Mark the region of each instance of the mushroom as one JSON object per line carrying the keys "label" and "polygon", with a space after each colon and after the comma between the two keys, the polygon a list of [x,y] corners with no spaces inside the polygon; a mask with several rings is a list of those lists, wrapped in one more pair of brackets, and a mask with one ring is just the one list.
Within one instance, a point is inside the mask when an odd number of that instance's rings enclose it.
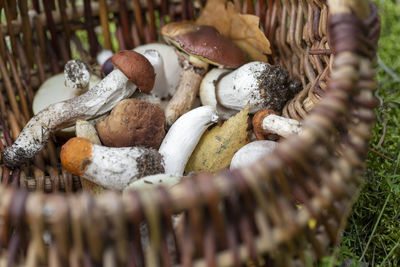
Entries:
{"label": "mushroom", "polygon": [[171,187],[175,185],[181,181],[182,177],[168,174],[157,174],[153,175],[147,176],[133,182],[127,186],[124,190],[124,192],[131,190],[140,190],[149,188],[153,187],[157,185],[162,185],[167,187]]}
{"label": "mushroom", "polygon": [[88,67],[83,61],[79,60],[69,60],[64,67],[65,85],[70,88],[77,90],[80,94],[86,92],[89,85],[89,83],[91,75],[90,71]]}
{"label": "mushroom", "polygon": [[154,72],[153,68],[146,58],[136,52],[130,51],[120,51],[113,56],[112,61],[116,68],[98,84],[90,90],[79,96],[57,103],[51,105],[40,112],[29,121],[22,131],[17,139],[12,146],[6,148],[3,153],[4,162],[7,166],[12,167],[19,165],[34,158],[43,148],[53,132],[72,125],[79,119],[83,119],[88,120],[99,116],[111,110],[119,101],[132,95],[137,87],[141,90],[147,92],[152,89],[154,82]]}
{"label": "mushroom", "polygon": [[213,102],[225,108],[225,113],[229,114],[228,110],[233,110],[240,111],[250,102],[250,113],[254,113],[262,109],[271,109],[279,111],[283,108],[284,104],[298,92],[301,88],[301,84],[296,80],[290,80],[288,72],[279,66],[274,66],[267,63],[255,61],[248,63],[229,73],[226,71],[210,71],[205,77],[202,82],[200,95],[203,103],[208,103]]}
{"label": "mushroom", "polygon": [[[147,57],[152,64],[155,69],[156,77],[155,87],[152,91],[161,93],[153,93],[161,98],[169,96],[173,96],[177,87],[179,82],[179,78],[182,71],[182,68],[179,63],[178,56],[174,48],[168,45],[159,43],[151,43],[136,47],[134,50],[135,51],[142,54]],[[155,50],[160,55],[160,59],[158,65],[161,67],[156,67],[147,55],[146,50]],[[167,83],[161,82],[161,79],[156,76],[164,76]],[[158,85],[159,84],[163,87],[162,90],[156,89]]]}
{"label": "mushroom", "polygon": [[208,63],[218,66],[223,66],[227,68],[236,68],[248,62],[246,54],[234,43],[229,38],[222,35],[213,27],[204,25],[200,26],[190,22],[182,22],[178,23],[169,23],[160,30],[166,42],[172,44],[182,51],[180,54],[183,70],[181,74],[179,84],[174,95],[170,101],[166,109],[166,114],[167,126],[171,126],[174,121],[180,116],[190,110],[198,92],[200,83],[208,68]]}
{"label": "mushroom", "polygon": [[96,127],[101,140],[104,145],[114,147],[119,147],[140,146],[158,149],[165,135],[165,116],[163,110],[157,105],[135,99],[126,99],[121,101],[114,107],[109,116],[97,122]]}
{"label": "mushroom", "polygon": [[112,189],[121,190],[131,183],[142,177],[154,174],[163,173],[164,169],[162,161],[162,156],[156,150],[138,147],[124,147],[120,148],[99,146],[91,143],[88,139],[76,137],[71,139],[62,146],[61,153],[61,160],[63,167],[71,173],[82,177],[106,188]]}
{"label": "mushroom", "polygon": [[[90,75],[90,72],[87,68],[86,64],[81,61],[75,60],[71,60],[65,65],[64,72],[53,76],[46,80],[40,87],[35,95],[32,105],[33,113],[35,114],[49,106],[49,105],[75,97],[94,87],[101,79],[95,75]],[[71,73],[70,69],[74,69],[78,72],[75,75]],[[76,77],[80,77],[80,79],[75,79]],[[77,67],[81,65],[81,69]]]}
{"label": "mushroom", "polygon": [[[78,96],[83,93],[92,88],[102,80],[97,75],[92,75],[89,69],[85,63],[79,60],[69,60],[64,67],[64,73],[58,74],[50,78],[43,83],[35,95],[32,105],[33,113],[36,114],[50,105],[56,103]],[[57,135],[67,137],[71,137],[75,131],[75,127],[68,127],[57,132]]]}
{"label": "mushroom", "polygon": [[258,140],[259,139],[264,139],[263,136],[270,134],[275,134],[280,136],[286,138],[292,134],[301,134],[302,130],[301,126],[302,126],[300,122],[296,120],[283,117],[276,115],[276,112],[271,110],[262,110],[255,114],[252,121],[254,132]]}
{"label": "mushroom", "polygon": [[215,108],[211,106],[201,106],[190,111],[181,116],[170,128],[159,149],[160,153],[163,157],[165,169],[165,173],[178,176],[182,176],[187,162],[205,130],[213,123],[218,122],[218,117]]}
{"label": "mushroom", "polygon": [[215,85],[221,77],[225,74],[230,72],[230,70],[221,68],[214,68],[207,73],[201,82],[199,94],[201,103],[203,105],[207,105],[215,107],[220,118],[226,120],[235,115],[238,111],[226,108],[220,105],[217,100],[215,92]]}
{"label": "mushroom", "polygon": [[252,164],[262,157],[270,153],[274,150],[277,145],[277,142],[266,140],[259,141],[255,141],[248,144],[244,146],[235,153],[231,161],[230,168],[231,170],[235,168],[239,168],[243,166]]}

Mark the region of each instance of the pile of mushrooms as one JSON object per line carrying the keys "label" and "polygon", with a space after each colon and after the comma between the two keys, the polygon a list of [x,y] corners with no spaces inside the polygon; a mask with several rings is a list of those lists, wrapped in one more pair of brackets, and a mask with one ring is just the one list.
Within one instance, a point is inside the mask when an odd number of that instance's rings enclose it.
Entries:
{"label": "pile of mushrooms", "polygon": [[[236,168],[253,161],[276,148],[277,142],[265,140],[271,133],[286,138],[291,134],[301,134],[301,124],[296,121],[278,116],[286,102],[301,89],[300,82],[291,79],[286,69],[263,62],[249,62],[247,54],[227,37],[222,35],[213,26],[201,26],[191,22],[177,22],[164,25],[161,32],[167,44],[155,43],[137,47],[131,51],[121,51],[114,54],[110,51],[102,51],[97,58],[106,76],[101,80],[93,75],[85,63],[75,60],[68,62],[65,68],[65,72],[45,82],[37,94],[34,103],[35,115],[27,124],[13,145],[6,148],[3,154],[4,163],[12,168],[30,161],[43,149],[52,134],[68,127],[75,126],[74,133],[76,137],[69,139],[62,147],[60,155],[62,164],[66,170],[101,187],[117,190],[144,188],[157,183],[172,186],[180,181],[185,175],[185,166],[205,131],[219,121],[228,119],[244,108],[249,102],[255,139],[260,139],[241,148],[232,159],[231,168]],[[60,88],[67,93],[51,91],[42,88]],[[49,100],[54,95],[60,98]]]}

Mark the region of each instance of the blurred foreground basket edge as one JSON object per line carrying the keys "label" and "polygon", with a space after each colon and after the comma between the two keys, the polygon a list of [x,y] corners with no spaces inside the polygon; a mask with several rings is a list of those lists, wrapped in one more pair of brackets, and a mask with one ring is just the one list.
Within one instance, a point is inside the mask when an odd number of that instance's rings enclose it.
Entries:
{"label": "blurred foreground basket edge", "polygon": [[[379,18],[374,5],[365,0],[262,0],[252,1],[236,2],[244,12],[258,15],[267,37],[273,45],[273,63],[282,65],[290,71],[291,75],[300,79],[304,88],[284,109],[283,115],[304,121],[304,135],[286,139],[272,155],[267,156],[255,164],[233,172],[223,172],[214,177],[201,175],[176,186],[170,192],[161,187],[142,193],[132,193],[122,196],[111,191],[97,198],[85,193],[73,194],[74,188],[80,187],[78,177],[73,177],[60,167],[58,148],[52,141],[31,165],[12,170],[7,169],[0,158],[0,246],[1,266],[150,266],[165,265],[226,266],[243,264],[273,266],[298,266],[316,264],[338,242],[349,212],[363,180],[362,175],[371,130],[375,118],[373,109],[377,103],[372,93],[376,88],[374,65],[380,28]],[[0,150],[11,144],[32,114],[30,108],[35,90],[49,75],[60,72],[73,51],[85,60],[92,62],[101,45],[107,49],[129,49],[140,44],[159,40],[157,26],[170,21],[193,19],[205,1],[134,0],[130,1],[5,0],[0,2],[3,13],[0,31],[0,89],[1,135]],[[172,214],[180,214],[182,220],[179,229],[173,229]],[[118,41],[118,48],[112,40],[115,34]],[[82,35],[88,42],[82,42]]]}

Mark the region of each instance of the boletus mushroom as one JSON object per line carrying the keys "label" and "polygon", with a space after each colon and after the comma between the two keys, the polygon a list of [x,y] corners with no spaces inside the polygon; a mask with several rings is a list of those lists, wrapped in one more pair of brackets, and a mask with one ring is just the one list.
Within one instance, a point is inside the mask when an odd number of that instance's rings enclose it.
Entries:
{"label": "boletus mushroom", "polygon": [[164,111],[157,105],[131,98],[120,101],[113,109],[108,117],[99,120],[96,124],[96,129],[103,144],[110,147],[121,147],[140,146],[158,149],[165,135],[165,118]]}
{"label": "boletus mushroom", "polygon": [[198,92],[200,83],[210,64],[227,68],[236,68],[248,62],[248,57],[234,42],[227,37],[220,34],[214,27],[205,25],[199,26],[192,22],[175,22],[166,25],[160,30],[166,42],[175,46],[180,50],[181,62],[183,69],[177,90],[167,106],[166,111],[166,116],[167,126],[171,126],[174,121],[180,116],[190,110],[193,103]]}
{"label": "boletus mushroom", "polygon": [[51,105],[34,116],[26,125],[12,146],[6,148],[3,153],[4,162],[7,166],[12,167],[19,165],[34,158],[44,147],[53,132],[74,125],[77,119],[82,119],[86,120],[95,118],[109,111],[120,101],[130,96],[135,92],[136,88],[148,93],[153,88],[155,75],[153,68],[146,58],[138,53],[131,51],[121,51],[112,56],[112,62],[116,68],[92,89],[76,97],[60,102]]}

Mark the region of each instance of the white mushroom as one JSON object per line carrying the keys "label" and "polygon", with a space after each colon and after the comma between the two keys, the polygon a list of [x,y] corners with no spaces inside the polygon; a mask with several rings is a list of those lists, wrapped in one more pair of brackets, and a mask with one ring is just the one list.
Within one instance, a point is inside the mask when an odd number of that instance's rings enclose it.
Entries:
{"label": "white mushroom", "polygon": [[127,186],[124,190],[124,192],[130,190],[138,190],[145,189],[153,187],[157,185],[162,185],[167,187],[171,187],[175,185],[181,181],[182,177],[169,174],[157,174],[153,175],[147,176],[133,182]]}
{"label": "white mushroom", "polygon": [[301,122],[291,119],[279,116],[277,114],[275,111],[267,109],[261,110],[255,114],[252,121],[253,127],[253,131],[255,135],[258,140],[262,140],[266,139],[266,136],[272,134],[280,136],[286,138],[292,134],[301,134],[302,129],[301,128]]}
{"label": "white mushroom", "polygon": [[274,150],[278,143],[272,141],[266,140],[262,140],[260,141],[255,141],[248,144],[244,146],[235,153],[233,157],[230,165],[230,169],[239,168],[243,166],[252,164],[262,157],[270,153]]}
{"label": "white mushroom", "polygon": [[[33,112],[35,114],[53,104],[78,96],[83,93],[92,88],[102,80],[97,75],[91,75],[90,71],[84,62],[77,60],[69,60],[64,67],[64,74],[58,74],[50,78],[43,83],[35,95],[32,106]],[[59,131],[57,134],[64,136],[71,136],[75,131],[75,127],[69,127]]]}
{"label": "white mushroom", "polygon": [[[164,88],[162,95],[154,94],[161,98],[171,96],[174,94],[179,82],[179,78],[182,72],[182,68],[179,63],[178,56],[175,51],[173,47],[165,44],[157,43],[152,43],[150,44],[142,45],[135,48],[134,47],[134,51],[142,54],[147,57],[145,54],[147,50],[154,50],[158,52],[160,56],[162,63],[159,63],[163,70],[161,73],[161,68],[157,70],[158,68],[153,65],[155,69],[156,75],[156,84],[157,84],[157,76],[164,76],[166,80],[166,84],[163,84]],[[152,90],[161,91],[156,89],[157,85],[154,86],[156,87]],[[149,58],[147,59],[153,64]]]}
{"label": "white mushroom", "polygon": [[[287,100],[291,98],[300,88],[299,81],[290,81],[288,72],[279,66],[275,66],[262,62],[250,62],[229,73],[221,70],[217,70],[206,75],[206,80],[202,85],[203,89],[202,98],[206,102],[215,97],[213,101],[228,109],[240,111],[250,102],[250,113],[254,113],[262,109],[272,109],[278,111],[282,109]],[[216,82],[209,82],[211,80]]]}
{"label": "white mushroom", "polygon": [[221,68],[214,68],[207,73],[201,82],[199,94],[202,105],[207,105],[215,107],[220,118],[225,120],[230,118],[238,112],[237,110],[228,109],[220,105],[217,100],[216,95],[215,89],[215,85],[221,77],[225,74],[230,72],[230,70]]}
{"label": "white mushroom", "polygon": [[124,147],[120,148],[110,147],[106,147],[92,144],[88,139],[76,137],[69,140],[62,148],[60,157],[62,163],[66,170],[73,174],[78,175],[92,182],[107,188],[121,190],[131,183],[142,177],[150,175],[164,172],[162,157],[156,150],[137,147]]}
{"label": "white mushroom", "polygon": [[[75,97],[82,93],[80,90],[76,90],[72,88],[65,85],[65,77],[63,73],[61,73],[51,77],[44,82],[37,91],[33,100],[32,107],[33,113],[36,114],[50,105],[59,102]],[[88,89],[93,88],[97,83],[101,81],[100,78],[95,75],[91,75]]]}
{"label": "white mushroom", "polygon": [[111,110],[115,104],[125,98],[131,96],[137,87],[148,92],[153,87],[154,81],[154,72],[152,67],[148,60],[141,55],[132,51],[121,51],[113,56],[113,62],[117,69],[113,71],[98,84],[94,88],[79,96],[65,101],[53,104],[40,112],[29,121],[20,134],[18,138],[11,147],[7,147],[3,153],[4,161],[7,166],[12,167],[19,165],[34,158],[34,156],[42,150],[53,132],[72,125],[79,119],[83,119],[88,120],[99,116]]}
{"label": "white mushroom", "polygon": [[163,156],[165,169],[165,173],[178,176],[182,176],[187,162],[205,130],[213,123],[218,122],[218,117],[215,108],[210,106],[202,106],[188,112],[183,115],[172,125],[164,139],[159,149],[160,154]]}
{"label": "white mushroom", "polygon": [[300,122],[296,120],[283,117],[273,114],[272,114],[265,117],[262,122],[262,129],[267,132],[279,135],[280,136],[287,138],[289,136],[293,134],[301,134],[302,130],[301,126],[303,125]]}

